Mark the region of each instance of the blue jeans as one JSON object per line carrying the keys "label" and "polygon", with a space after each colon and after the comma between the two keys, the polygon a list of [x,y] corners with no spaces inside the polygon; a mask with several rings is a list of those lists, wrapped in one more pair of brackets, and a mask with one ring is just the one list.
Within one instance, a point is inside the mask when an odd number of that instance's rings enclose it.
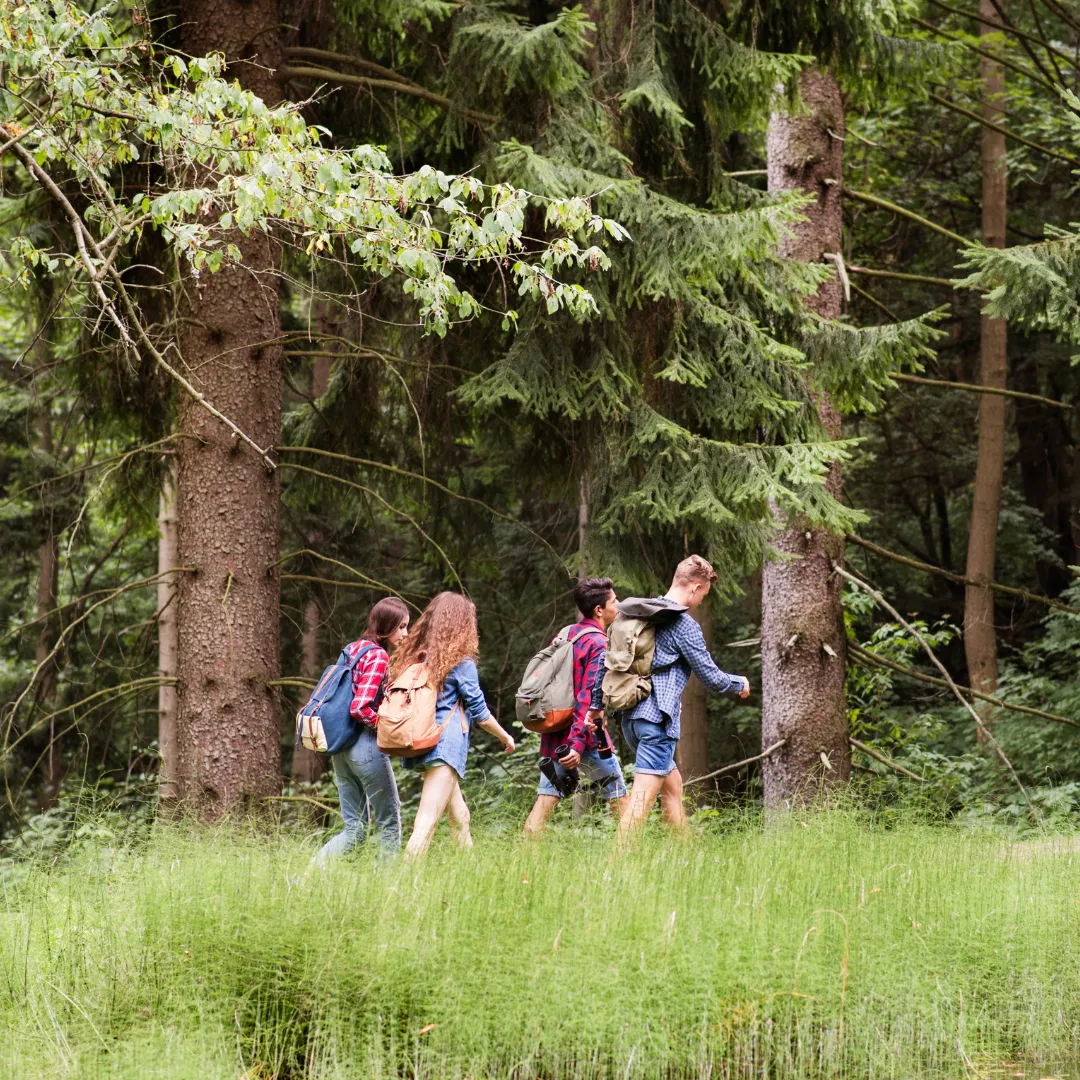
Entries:
{"label": "blue jeans", "polygon": [[364,725],[357,743],[348,750],[332,755],[332,763],[345,827],[323,847],[316,858],[323,863],[330,857],[343,854],[364,840],[373,818],[378,828],[378,842],[383,855],[399,851],[401,844],[401,824],[400,801],[390,758],[378,749],[376,731]]}
{"label": "blue jeans", "polygon": [[[596,750],[585,750],[580,754],[579,775],[581,779],[599,785],[599,796],[604,799],[620,798],[628,794],[618,759],[614,754],[606,759],[601,758]],[[539,795],[561,797],[548,778],[541,774],[538,790]],[[556,761],[555,764],[556,774],[561,777],[566,775],[567,770]]]}
{"label": "blue jeans", "polygon": [[635,719],[623,719],[622,730],[628,744],[635,754],[635,774],[646,774],[666,776],[675,769],[675,752],[678,740],[666,734],[664,725],[650,721]]}

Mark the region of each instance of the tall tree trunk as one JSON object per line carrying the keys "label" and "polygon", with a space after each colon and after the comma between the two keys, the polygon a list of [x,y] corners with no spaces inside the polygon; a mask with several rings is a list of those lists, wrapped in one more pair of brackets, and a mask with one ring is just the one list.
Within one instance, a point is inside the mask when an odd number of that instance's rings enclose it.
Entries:
{"label": "tall tree trunk", "polygon": [[[305,604],[301,636],[301,673],[304,678],[315,679],[321,674],[322,668],[318,637],[318,630],[324,619],[323,595],[317,591]],[[314,784],[325,771],[327,765],[323,756],[300,745],[293,750],[292,777],[299,783]],[[320,399],[328,392],[332,360],[327,356],[315,357],[312,370],[311,393],[313,398]],[[308,535],[308,545],[317,549],[324,539],[324,534],[318,529]]]}
{"label": "tall tree trunk", "polygon": [[[965,576],[977,582],[991,582],[994,577],[997,532],[1004,464],[1006,399],[998,395],[979,395],[977,462]],[[985,585],[968,585],[965,590],[964,641],[970,686],[991,694],[998,686],[997,644],[994,623],[993,591]],[[1007,183],[1005,138],[1001,133],[983,125],[981,135],[982,198],[982,238],[985,246],[1003,248],[1005,243]],[[985,386],[1005,388],[1007,366],[1007,333],[1005,321],[983,315],[981,321],[980,358],[980,382]],[[997,123],[1004,121],[1004,73],[1002,64],[984,57],[981,62],[983,117]],[[995,22],[1000,19],[992,0],[980,0],[980,15]],[[992,718],[994,706],[979,705],[985,718]],[[992,27],[981,24],[981,37],[998,33]]]}
{"label": "tall tree trunk", "polygon": [[[46,662],[56,640],[57,620],[53,612],[57,605],[58,561],[58,543],[49,488],[44,488],[42,496],[42,539],[38,553],[38,570],[36,596],[37,616],[40,620],[35,649],[35,665],[43,667],[38,680],[38,702],[44,706],[50,705],[56,696],[57,672],[55,661]],[[51,475],[53,471],[54,447],[50,403],[44,389],[52,361],[52,330],[45,322],[50,318],[53,296],[51,282],[46,279],[38,282],[39,322],[37,343],[35,349],[35,382],[37,445],[43,471]],[[38,795],[38,808],[43,810],[55,805],[58,799],[62,777],[62,757],[56,745],[55,719],[50,721],[44,779]]]}
{"label": "tall tree trunk", "polygon": [[[177,793],[190,810],[212,819],[238,804],[255,804],[281,790],[280,706],[267,683],[279,674],[278,477],[247,446],[236,441],[228,429],[185,395],[179,399],[177,495],[179,559],[194,570],[179,583],[177,666],[178,672]],[[185,364],[199,391],[263,448],[280,442],[282,374],[277,252],[271,237],[233,235],[244,263],[184,280],[180,343]],[[230,76],[274,106],[281,97],[272,73],[278,65],[280,15],[275,0],[184,0],[181,5],[182,45],[188,54],[225,53]]]}
{"label": "tall tree trunk", "polygon": [[[708,768],[707,690],[696,676],[692,675],[682,696],[681,713],[681,736],[676,753],[676,763],[684,779],[705,775]],[[690,612],[702,629],[706,644],[711,648],[711,620],[706,607],[702,605]],[[703,785],[692,788],[692,796],[696,797],[705,795]]]}
{"label": "tall tree trunk", "polygon": [[[774,548],[792,558],[767,562],[762,576],[762,734],[764,747],[784,738],[787,744],[763,763],[766,811],[778,811],[814,797],[824,788],[846,781],[850,773],[850,753],[844,692],[845,642],[841,605],[841,580],[832,572],[831,563],[843,559],[843,538],[798,521],[786,523],[773,538]],[[807,220],[797,226],[785,245],[784,255],[807,262],[821,263],[824,254],[841,252],[842,217],[841,206],[842,154],[845,119],[843,98],[836,80],[826,72],[811,68],[799,77],[803,114],[773,113],[768,128],[768,185],[770,191],[799,190],[815,199],[803,212]],[[834,277],[807,304],[820,315],[834,319],[841,314],[843,294],[840,281]],[[818,410],[827,433],[834,438],[841,434],[841,419],[827,398],[818,398]],[[831,495],[840,496],[840,465],[833,464],[826,484]]]}
{"label": "tall tree trunk", "polygon": [[[175,465],[170,457],[159,499],[159,527],[158,574],[169,576],[160,578],[157,589],[158,623],[159,677],[175,679],[177,674],[177,576],[171,572],[181,565],[177,559],[178,535],[175,501]],[[175,684],[162,683],[159,688],[159,715],[158,738],[161,761],[159,776],[159,799],[162,806],[169,807],[176,802],[178,792],[177,777],[177,692]]]}

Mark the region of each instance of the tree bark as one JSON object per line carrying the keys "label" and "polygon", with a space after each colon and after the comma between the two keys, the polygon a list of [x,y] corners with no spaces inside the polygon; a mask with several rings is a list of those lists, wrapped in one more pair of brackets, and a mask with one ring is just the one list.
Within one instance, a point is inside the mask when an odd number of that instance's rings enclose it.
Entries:
{"label": "tree bark", "polygon": [[[831,569],[831,562],[843,560],[843,538],[797,520],[781,524],[772,545],[788,559],[769,560],[762,571],[762,748],[786,738],[788,744],[763,762],[766,812],[778,812],[814,798],[826,789],[848,780],[851,766],[844,687],[846,649],[841,605],[842,583]],[[842,230],[841,185],[845,112],[840,88],[831,74],[812,68],[799,77],[803,114],[773,113],[768,128],[768,187],[773,192],[796,190],[812,195],[815,201],[802,211],[808,219],[794,228],[782,251],[789,258],[821,263],[825,253],[841,252]],[[835,277],[824,283],[807,305],[825,318],[840,316],[843,296],[840,281]],[[841,417],[827,398],[817,400],[819,415],[830,438],[841,435]],[[826,484],[833,497],[840,496],[840,467],[833,463]]]}
{"label": "tree bark", "polygon": [[[1006,399],[999,395],[979,395],[977,461],[965,576],[978,582],[988,582],[994,579],[996,542],[1004,464]],[[998,662],[992,589],[971,584],[965,589],[964,642],[970,687],[992,694],[998,686]],[[984,125],[981,134],[982,198],[982,239],[985,246],[1003,248],[1005,244],[1007,184],[1005,137]],[[1007,333],[1005,321],[981,315],[980,362],[980,384],[1004,389],[1007,370]],[[984,57],[980,62],[982,81],[982,114],[987,120],[1003,121],[1004,69],[999,63]],[[992,0],[980,0],[980,15],[996,21],[997,14]],[[985,722],[993,716],[993,705],[980,705],[980,714]],[[981,23],[981,37],[997,33],[991,27]]]}
{"label": "tree bark", "polygon": [[[234,807],[257,803],[281,790],[280,709],[268,682],[279,675],[278,477],[254,453],[208,412],[183,394],[178,403],[177,497],[179,560],[194,570],[179,583],[177,618],[178,721],[176,750],[178,795],[189,810],[212,820]],[[280,443],[282,374],[277,252],[272,239],[262,234],[236,235],[231,238],[242,251],[243,265],[185,277],[180,344],[187,372],[203,395],[263,448]],[[224,0],[184,0],[181,6],[182,45],[189,55],[224,52],[230,76],[274,106],[281,98],[273,73],[278,65],[278,6],[275,0],[253,0],[245,5]]]}
{"label": "tree bark", "polygon": [[[708,773],[707,691],[696,675],[692,675],[682,695],[681,716],[681,737],[676,750],[676,763],[685,780]],[[707,646],[712,647],[711,619],[703,604],[690,612],[702,629]],[[703,785],[692,790],[691,797],[705,794]]]}
{"label": "tree bark", "polygon": [[[175,497],[175,466],[170,458],[159,499],[159,524],[158,574],[170,576],[160,578],[157,589],[158,623],[159,677],[174,679],[177,675],[177,575],[169,573],[181,565],[177,557],[178,537]],[[159,687],[159,714],[158,739],[161,762],[159,773],[159,802],[166,807],[174,805],[178,795],[177,772],[177,690],[175,684],[162,683]]]}

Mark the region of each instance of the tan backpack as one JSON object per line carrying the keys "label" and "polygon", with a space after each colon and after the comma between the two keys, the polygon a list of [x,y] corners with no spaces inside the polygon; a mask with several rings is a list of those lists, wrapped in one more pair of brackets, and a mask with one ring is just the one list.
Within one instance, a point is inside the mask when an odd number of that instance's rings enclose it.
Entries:
{"label": "tan backpack", "polygon": [[620,711],[631,709],[650,695],[652,691],[651,673],[655,650],[657,620],[675,616],[687,610],[684,606],[664,603],[651,598],[630,598],[617,604],[619,613],[609,628],[605,658],[605,673],[602,685],[605,707],[611,710]]}
{"label": "tan backpack", "polygon": [[468,732],[468,723],[460,699],[442,725],[436,723],[438,691],[430,685],[430,674],[425,664],[418,663],[410,666],[388,686],[378,710],[377,743],[380,750],[390,756],[407,757],[421,756],[436,746],[445,728],[456,712],[460,713],[463,734]]}

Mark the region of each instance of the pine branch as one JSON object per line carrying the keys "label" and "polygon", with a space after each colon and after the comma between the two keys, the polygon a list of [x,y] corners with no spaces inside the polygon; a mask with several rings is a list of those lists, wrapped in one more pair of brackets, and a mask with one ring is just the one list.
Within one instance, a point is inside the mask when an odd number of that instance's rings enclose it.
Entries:
{"label": "pine branch", "polygon": [[887,317],[894,322],[901,322],[900,318],[886,305],[871,294],[853,282],[849,282],[851,289],[884,312]]}
{"label": "pine branch", "polygon": [[950,101],[936,92],[930,91],[928,94],[929,98],[947,108],[1032,149],[1036,151],[1071,164],[1079,164],[1080,160],[1073,156],[1051,149],[1017,134],[1003,126],[986,119],[973,111]]}
{"label": "pine branch", "polygon": [[280,453],[307,453],[386,471],[399,476],[420,481],[458,500],[481,507],[493,516],[521,528],[546,547],[557,561],[562,562],[561,556],[544,537],[519,520],[497,510],[481,500],[454,491],[445,485],[424,475],[389,464],[368,459],[364,459],[307,446],[282,445],[274,448]]}
{"label": "pine branch", "polygon": [[29,678],[25,687],[15,700],[6,706],[6,722],[4,727],[3,746],[7,746],[14,720],[19,708],[35,684],[40,674],[51,664],[74,629],[86,620],[93,612],[122,594],[135,589],[146,587],[177,573],[189,573],[194,571],[189,567],[178,567],[164,573],[134,581],[112,590],[100,600],[91,605],[62,629],[49,653],[36,665]]}
{"label": "pine branch", "polygon": [[845,540],[887,559],[946,579],[958,584],[987,588],[1000,593],[1039,603],[1045,606],[1071,614],[1080,615],[1080,610],[1054,599],[1030,592],[1026,589],[1010,587],[994,582],[977,582],[964,576],[934,565],[916,560],[881,547],[856,535],[848,533]]}
{"label": "pine branch", "polygon": [[869,276],[938,285],[959,291],[956,283],[948,279],[875,269],[846,264],[846,268],[849,273],[857,273]]}
{"label": "pine branch", "polygon": [[861,580],[843,569],[836,561],[832,563],[833,570],[842,578],[868,594],[919,642],[935,667],[940,671],[949,688],[960,703],[974,720],[977,727],[983,734],[986,741],[990,743],[1011,775],[1033,817],[1038,818],[1038,814],[1014,768],[998,742],[970,703],[963,695],[929,644],[916,628],[906,621],[894,607],[886,601],[883,595]]}
{"label": "pine branch", "polygon": [[390,513],[403,518],[437,551],[452,574],[459,588],[464,590],[464,586],[454,565],[445,551],[423,528],[412,516],[388,502],[385,498],[373,489],[345,478],[310,468],[302,465],[282,462],[280,467],[302,472],[350,487],[371,496],[384,506]]}
{"label": "pine branch", "polygon": [[[280,566],[288,560],[302,556],[310,557],[339,567],[361,579],[372,587],[380,589],[397,596],[406,603],[410,603],[406,598],[407,594],[417,596],[426,601],[429,597],[416,593],[404,594],[390,586],[367,575],[343,562],[310,549],[304,548],[287,554],[281,557],[272,567]],[[410,604],[416,611],[420,610],[416,604]]]}
{"label": "pine branch", "polygon": [[912,22],[924,29],[958,43],[985,58],[1000,64],[1012,70],[1033,82],[1043,87],[1057,98],[1059,94],[1058,87],[1038,74],[994,53],[977,46],[962,36],[940,28],[922,19],[912,16]]}
{"label": "pine branch", "polygon": [[[381,79],[345,74],[326,68],[284,66],[278,69],[283,78],[313,79],[344,85],[352,85],[376,89],[385,89],[422,99],[446,111],[454,110],[454,106],[450,99],[412,83],[401,82],[397,79]],[[466,120],[478,128],[495,123],[499,119],[489,114],[478,113],[470,109],[463,109],[462,114]]]}
{"label": "pine branch", "polygon": [[[869,665],[883,666],[913,680],[942,688],[948,688],[948,684],[942,680],[907,667],[870,651],[855,643],[848,641],[849,652],[857,659]],[[1022,705],[961,685],[959,689],[977,699],[984,700],[1007,710],[1031,715],[1071,726],[1080,727],[1080,722],[1065,716]]]}
{"label": "pine branch", "polygon": [[1030,393],[966,383],[934,379],[904,374],[897,374],[891,377],[899,381],[961,390],[974,393],[999,396],[1029,401],[1048,406],[1069,410],[1073,410],[1076,406],[1072,404]]}
{"label": "pine branch", "polygon": [[[852,189],[844,185],[842,190],[844,195],[876,207],[898,214],[941,234],[954,241],[964,247],[970,246],[971,242],[958,234],[914,212],[888,200]],[[826,180],[826,183],[836,183],[836,180]]]}
{"label": "pine branch", "polygon": [[0,750],[0,761],[7,757],[27,738],[57,717],[80,708],[97,699],[106,698],[95,705],[95,709],[116,699],[152,686],[175,685],[178,681],[175,677],[147,676],[135,680],[101,689],[80,700],[64,706],[36,719],[20,736]]}
{"label": "pine branch", "polygon": [[1055,0],[1041,0],[1045,7],[1053,14],[1064,22],[1072,29],[1076,32],[1080,34],[1080,22],[1073,18],[1063,6]]}
{"label": "pine branch", "polygon": [[285,56],[317,61],[324,63],[339,64],[367,70],[380,77],[416,87],[420,85],[395,70],[365,59],[322,49],[303,47],[285,47],[282,51]]}

